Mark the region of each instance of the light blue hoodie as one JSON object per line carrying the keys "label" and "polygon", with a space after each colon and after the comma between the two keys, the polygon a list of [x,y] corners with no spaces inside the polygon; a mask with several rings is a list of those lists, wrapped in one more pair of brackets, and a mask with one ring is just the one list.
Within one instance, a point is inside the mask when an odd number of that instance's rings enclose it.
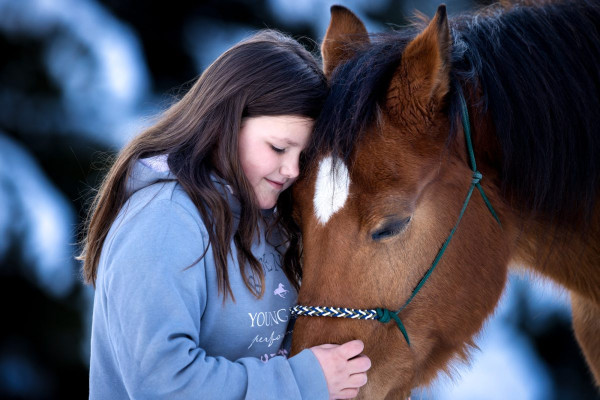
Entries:
{"label": "light blue hoodie", "polygon": [[[128,181],[129,199],[114,222],[104,243],[98,268],[93,316],[90,370],[90,399],[328,399],[327,385],[320,365],[310,349],[288,359],[289,344],[282,346],[290,317],[289,308],[295,303],[297,295],[281,268],[279,253],[264,239],[264,228],[251,251],[264,265],[266,290],[263,298],[257,299],[245,286],[236,260],[234,243],[228,267],[229,279],[236,302],[229,297],[223,304],[223,295],[219,294],[212,247],[198,263],[189,268],[202,255],[208,240],[207,231],[195,206],[167,167],[166,158],[160,156],[138,161]],[[228,199],[235,217],[239,216],[239,202],[219,183]]]}

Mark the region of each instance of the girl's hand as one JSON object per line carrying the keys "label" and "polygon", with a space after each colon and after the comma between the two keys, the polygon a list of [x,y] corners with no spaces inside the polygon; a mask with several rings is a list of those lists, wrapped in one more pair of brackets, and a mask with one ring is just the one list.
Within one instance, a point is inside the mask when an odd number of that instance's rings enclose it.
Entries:
{"label": "girl's hand", "polygon": [[360,355],[364,348],[364,343],[359,340],[354,340],[341,345],[325,344],[311,348],[322,368],[326,379],[329,392],[330,399],[350,399],[357,396],[360,387],[364,386],[367,382],[367,377],[366,372],[371,366],[371,361],[366,355]]}

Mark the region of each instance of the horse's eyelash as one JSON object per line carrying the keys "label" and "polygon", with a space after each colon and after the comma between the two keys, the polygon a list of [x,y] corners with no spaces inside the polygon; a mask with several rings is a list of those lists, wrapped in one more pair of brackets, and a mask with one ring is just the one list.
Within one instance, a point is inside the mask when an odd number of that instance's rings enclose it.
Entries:
{"label": "horse's eyelash", "polygon": [[384,227],[375,232],[372,236],[373,240],[379,240],[394,236],[400,233],[405,230],[407,226],[411,219],[409,216],[408,218],[401,220]]}

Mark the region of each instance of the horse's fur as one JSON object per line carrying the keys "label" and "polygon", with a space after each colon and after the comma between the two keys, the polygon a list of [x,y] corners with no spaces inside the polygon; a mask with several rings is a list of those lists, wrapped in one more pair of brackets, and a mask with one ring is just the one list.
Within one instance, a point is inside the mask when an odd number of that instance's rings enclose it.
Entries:
{"label": "horse's fur", "polygon": [[[351,180],[349,201],[323,226],[318,224],[311,206],[316,171],[311,168],[295,187],[296,214],[304,236],[304,271],[299,303],[360,308],[386,307],[395,310],[404,302],[429,265],[457,219],[470,182],[457,89],[461,86],[469,103],[475,152],[483,186],[503,223],[500,230],[476,192],[452,242],[435,272],[408,308],[400,313],[412,342],[409,348],[396,328],[376,322],[299,318],[295,327],[293,351],[318,343],[362,338],[366,343],[365,351],[374,361],[368,384],[361,392],[363,398],[396,398],[408,394],[411,388],[428,383],[455,358],[466,358],[472,339],[494,308],[503,290],[508,264],[526,265],[571,290],[575,333],[595,377],[600,383],[600,218],[598,203],[600,180],[600,56],[600,6],[593,2],[567,2],[489,9],[483,14],[461,16],[448,22],[443,6],[424,30],[410,29],[369,38],[361,21],[343,7],[332,7],[332,21],[322,45],[325,70],[331,81],[331,94],[317,123],[314,147],[317,157],[330,154],[348,165]],[[386,239],[375,242],[373,233],[410,217],[410,222]]]}

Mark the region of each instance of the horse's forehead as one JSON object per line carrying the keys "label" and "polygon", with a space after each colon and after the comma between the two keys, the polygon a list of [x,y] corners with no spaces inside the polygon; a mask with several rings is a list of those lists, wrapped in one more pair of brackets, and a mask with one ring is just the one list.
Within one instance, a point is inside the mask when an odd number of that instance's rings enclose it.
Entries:
{"label": "horse's forehead", "polygon": [[331,156],[327,156],[320,160],[315,186],[313,202],[316,218],[323,225],[327,223],[331,216],[344,207],[349,194],[350,178],[348,169],[344,162],[338,159],[334,161]]}

